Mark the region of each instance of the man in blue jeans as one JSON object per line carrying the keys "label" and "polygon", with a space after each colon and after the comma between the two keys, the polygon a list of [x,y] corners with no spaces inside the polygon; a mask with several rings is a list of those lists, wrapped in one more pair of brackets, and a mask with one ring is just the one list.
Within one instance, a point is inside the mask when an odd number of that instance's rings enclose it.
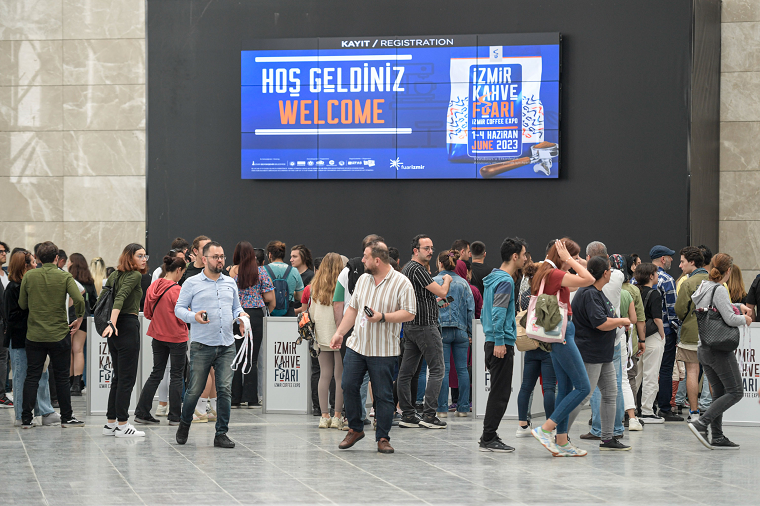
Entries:
{"label": "man in blue jeans", "polygon": [[400,349],[400,336],[402,323],[413,319],[417,311],[415,296],[411,282],[402,274],[394,270],[389,262],[388,247],[380,241],[366,245],[362,261],[365,271],[359,278],[345,314],[330,343],[332,349],[340,349],[344,336],[353,325],[353,332],[347,340],[346,354],[343,363],[342,385],[344,396],[344,403],[349,426],[348,434],[339,445],[339,449],[348,449],[364,437],[364,426],[361,414],[360,389],[365,373],[369,373],[376,405],[376,431],[377,451],[381,453],[393,453],[389,433],[395,408],[393,398],[393,376]]}
{"label": "man in blue jeans", "polygon": [[225,263],[224,251],[219,243],[210,241],[202,249],[204,270],[197,275],[189,278],[183,284],[175,309],[175,315],[190,325],[190,374],[189,385],[185,394],[180,422],[176,435],[177,444],[186,444],[196,404],[205,387],[210,368],[214,366],[218,399],[216,430],[214,447],[233,448],[236,444],[227,437],[231,406],[231,387],[233,376],[231,365],[236,354],[233,332],[233,323],[237,318],[242,335],[249,324],[247,315],[241,307],[237,285],[232,278],[221,274]]}
{"label": "man in blue jeans", "polygon": [[671,411],[672,387],[672,377],[674,364],[676,356],[677,333],[681,323],[676,314],[675,307],[677,296],[674,278],[665,272],[671,268],[672,258],[675,251],[661,245],[656,245],[650,251],[650,257],[654,265],[658,266],[658,278],[657,289],[662,297],[662,318],[665,335],[665,345],[659,373],[659,389],[657,397],[657,403],[659,407],[659,416],[666,422],[680,422],[684,419]]}

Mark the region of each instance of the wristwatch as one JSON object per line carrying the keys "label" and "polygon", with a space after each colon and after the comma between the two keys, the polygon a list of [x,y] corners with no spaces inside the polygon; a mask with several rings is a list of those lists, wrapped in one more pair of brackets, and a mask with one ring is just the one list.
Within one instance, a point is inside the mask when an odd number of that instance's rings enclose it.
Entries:
{"label": "wristwatch", "polygon": [[385,315],[384,313],[381,313],[381,320],[380,318],[379,322],[382,323],[386,322]]}

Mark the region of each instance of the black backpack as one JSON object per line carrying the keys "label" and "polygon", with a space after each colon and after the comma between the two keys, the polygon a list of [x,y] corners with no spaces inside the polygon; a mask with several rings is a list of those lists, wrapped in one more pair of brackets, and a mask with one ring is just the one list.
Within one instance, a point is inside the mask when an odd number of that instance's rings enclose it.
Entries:
{"label": "black backpack", "polygon": [[357,257],[350,259],[346,266],[349,269],[348,274],[348,285],[347,290],[352,295],[359,277],[364,273],[364,265],[361,257]]}
{"label": "black backpack", "polygon": [[111,284],[107,283],[103,288],[93,310],[94,323],[98,334],[102,336],[103,332],[108,328],[108,322],[110,319],[114,304],[115,290],[115,286],[121,276],[121,272],[116,271],[113,283]]}

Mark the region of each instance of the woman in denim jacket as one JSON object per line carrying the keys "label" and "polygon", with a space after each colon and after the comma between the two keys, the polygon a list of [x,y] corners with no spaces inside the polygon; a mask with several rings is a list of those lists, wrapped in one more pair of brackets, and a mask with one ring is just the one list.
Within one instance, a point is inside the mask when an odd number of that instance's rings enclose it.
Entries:
{"label": "woman in denim jacket", "polygon": [[447,416],[449,386],[448,381],[450,370],[450,357],[453,352],[455,366],[459,383],[459,395],[457,411],[457,416],[466,417],[469,413],[469,402],[470,380],[467,368],[467,358],[470,339],[472,332],[472,322],[474,315],[474,299],[469,285],[467,281],[455,273],[458,252],[446,250],[440,253],[438,257],[438,274],[433,280],[443,285],[443,276],[447,274],[451,276],[452,280],[448,293],[454,300],[447,306],[439,309],[439,323],[441,330],[445,368],[445,372],[438,401],[437,416],[442,418]]}

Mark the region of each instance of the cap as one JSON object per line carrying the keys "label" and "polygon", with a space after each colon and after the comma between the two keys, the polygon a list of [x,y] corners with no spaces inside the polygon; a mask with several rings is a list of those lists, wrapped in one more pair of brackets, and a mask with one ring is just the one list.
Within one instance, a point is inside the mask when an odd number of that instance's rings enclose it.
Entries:
{"label": "cap", "polygon": [[655,245],[650,251],[649,255],[652,260],[665,256],[671,256],[675,254],[675,251],[668,248],[662,245]]}

